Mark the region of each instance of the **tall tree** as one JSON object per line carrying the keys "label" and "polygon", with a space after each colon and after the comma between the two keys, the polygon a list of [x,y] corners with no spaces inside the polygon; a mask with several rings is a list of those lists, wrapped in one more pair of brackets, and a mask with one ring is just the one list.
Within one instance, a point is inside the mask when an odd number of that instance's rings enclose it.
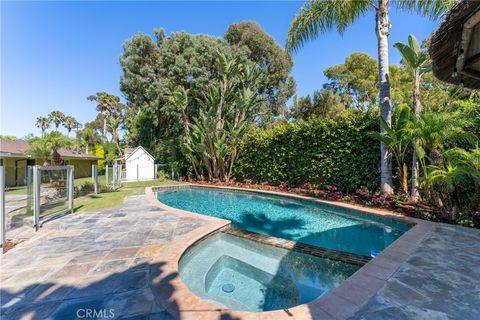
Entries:
{"label": "tall tree", "polygon": [[29,147],[28,151],[33,157],[38,158],[44,160],[43,165],[46,166],[50,164],[56,165],[61,164],[61,157],[58,151],[61,148],[66,146],[68,139],[59,132],[55,131],[48,134],[41,138],[37,138],[29,141]]}
{"label": "tall tree", "polygon": [[127,101],[127,107],[125,122],[126,132],[125,139],[131,144],[141,144],[161,161],[181,163],[182,170],[192,165],[182,154],[178,137],[182,134],[183,128],[182,113],[169,101],[179,85],[189,92],[189,102],[185,111],[190,119],[198,116],[201,108],[199,101],[203,101],[206,87],[218,80],[217,52],[221,52],[229,59],[235,59],[242,64],[263,61],[262,72],[266,80],[259,88],[261,107],[257,114],[256,124],[263,124],[269,121],[276,112],[280,112],[294,90],[294,81],[289,76],[292,61],[290,55],[281,47],[255,23],[239,23],[227,31],[223,39],[207,35],[194,35],[183,32],[177,32],[166,35],[163,30],[154,30],[155,37],[141,33],[128,40],[124,44],[120,62],[123,72],[120,81],[121,90]]}
{"label": "tall tree", "polygon": [[[335,29],[341,34],[360,17],[364,15],[370,10],[374,10],[376,19],[375,29],[377,38],[378,60],[378,71],[379,101],[381,112],[381,116],[387,125],[391,126],[391,110],[388,53],[388,37],[391,26],[389,14],[390,0],[312,0],[302,7],[291,23],[287,36],[287,49],[292,50],[297,50],[306,42],[315,38],[320,34]],[[451,4],[453,0],[434,0],[428,1],[405,0],[393,2],[397,7],[436,17],[440,16]],[[381,141],[381,189],[383,193],[392,193],[392,156],[385,144]],[[380,132],[385,135],[386,131],[381,127]]]}
{"label": "tall tree", "polygon": [[36,126],[41,129],[42,133],[42,137],[46,136],[45,135],[46,130],[50,127],[51,123],[51,121],[49,117],[45,116],[38,116],[36,122]]}
{"label": "tall tree", "polygon": [[197,178],[202,178],[203,174],[201,170],[205,169],[210,180],[218,179],[224,181],[230,180],[238,154],[238,146],[248,126],[253,120],[253,116],[259,109],[258,86],[261,73],[255,65],[241,65],[234,59],[228,59],[221,53],[217,53],[219,73],[219,79],[205,88],[206,93],[204,97],[199,103],[201,107],[199,114],[191,123],[185,111],[189,103],[187,91],[183,88],[178,88],[171,100],[178,110],[182,112],[184,124],[183,152],[191,162]]}
{"label": "tall tree", "polygon": [[108,119],[112,113],[116,112],[122,109],[124,105],[120,102],[120,98],[114,95],[110,94],[106,92],[97,92],[95,95],[91,95],[87,97],[88,100],[96,102],[97,106],[96,106],[98,113],[99,111],[103,118],[103,136],[106,137],[107,131],[107,125]]}
{"label": "tall tree", "polygon": [[[415,119],[419,118],[421,112],[420,89],[420,81],[423,75],[431,70],[431,66],[429,56],[427,52],[421,48],[418,42],[414,36],[410,35],[408,38],[408,44],[400,42],[395,43],[394,46],[401,54],[403,63],[407,68],[411,70],[413,77],[413,115]],[[410,193],[411,199],[416,202],[420,198],[419,187],[419,166],[416,152],[413,152],[412,167],[412,181]],[[414,145],[418,144],[415,140]]]}
{"label": "tall tree", "polygon": [[304,97],[297,97],[295,96],[293,105],[290,111],[290,117],[297,120],[300,119],[307,120],[313,118],[321,118],[334,117],[341,113],[344,108],[339,94],[328,88],[327,89],[315,90],[312,98],[308,95]]}
{"label": "tall tree", "polygon": [[85,127],[80,133],[80,136],[83,144],[85,148],[85,154],[89,154],[91,150],[91,148],[95,146],[95,144],[102,142],[102,140],[97,132],[90,127],[86,126]]}
{"label": "tall tree", "polygon": [[67,130],[67,138],[71,132],[75,127],[76,129],[77,123],[76,119],[72,116],[66,116],[65,119],[64,125]]}
{"label": "tall tree", "polygon": [[55,126],[55,130],[58,131],[59,126],[64,123],[65,119],[65,114],[60,111],[56,110],[58,111],[52,111],[48,116],[51,121],[52,122],[53,122]]}
{"label": "tall tree", "polygon": [[290,74],[293,64],[292,56],[282,47],[276,42],[274,38],[265,32],[257,22],[251,21],[242,21],[242,22],[230,25],[225,33],[224,38],[229,44],[240,46],[246,49],[249,59],[257,64],[264,75],[259,90],[260,97],[263,101],[263,111],[269,115],[275,116],[285,108],[287,100],[291,98],[295,92],[296,86],[295,80]]}
{"label": "tall tree", "polygon": [[345,63],[329,67],[324,70],[324,75],[331,81],[326,85],[340,95],[345,106],[364,110],[368,110],[371,105],[376,105],[378,93],[378,88],[376,85],[378,82],[378,64],[375,59],[364,53],[353,53],[345,59]]}
{"label": "tall tree", "polygon": [[107,127],[108,125],[108,130],[111,134],[112,136],[112,140],[117,148],[118,154],[122,155],[122,151],[120,147],[120,134],[119,130],[123,123],[123,118],[122,114],[118,113],[114,113],[109,117]]}

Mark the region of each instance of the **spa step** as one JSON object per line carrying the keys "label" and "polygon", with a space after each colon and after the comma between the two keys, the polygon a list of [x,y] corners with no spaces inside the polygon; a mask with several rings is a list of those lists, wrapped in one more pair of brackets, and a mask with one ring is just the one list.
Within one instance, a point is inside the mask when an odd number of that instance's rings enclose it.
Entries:
{"label": "spa step", "polygon": [[372,259],[371,257],[324,248],[288,240],[251,232],[244,230],[230,227],[224,229],[223,232],[240,237],[281,248],[324,258],[341,261],[360,266],[364,265]]}

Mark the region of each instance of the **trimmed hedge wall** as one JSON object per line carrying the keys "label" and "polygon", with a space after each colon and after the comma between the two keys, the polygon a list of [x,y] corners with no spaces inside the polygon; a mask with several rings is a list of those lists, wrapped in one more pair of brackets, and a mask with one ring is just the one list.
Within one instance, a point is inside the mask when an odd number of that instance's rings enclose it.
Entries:
{"label": "trimmed hedge wall", "polygon": [[343,191],[352,191],[363,185],[371,189],[378,189],[380,182],[380,153],[379,142],[368,137],[367,132],[378,130],[378,114],[351,111],[345,113],[334,119],[325,119],[301,122],[281,124],[269,129],[254,129],[247,134],[243,143],[238,160],[234,169],[234,176],[237,181],[249,179],[256,183],[266,182],[273,185],[277,185],[283,182],[291,186],[297,186],[307,183],[329,186],[333,185]]}

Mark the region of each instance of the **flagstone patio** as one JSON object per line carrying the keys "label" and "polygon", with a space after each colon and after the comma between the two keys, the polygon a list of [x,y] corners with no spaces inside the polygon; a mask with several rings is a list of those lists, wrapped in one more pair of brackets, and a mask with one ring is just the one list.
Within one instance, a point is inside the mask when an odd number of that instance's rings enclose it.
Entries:
{"label": "flagstone patio", "polygon": [[96,213],[72,214],[48,223],[32,238],[26,241],[1,257],[1,319],[47,319],[74,319],[78,309],[114,310],[115,318],[139,316],[155,319],[166,319],[171,318],[156,301],[150,288],[149,275],[155,256],[159,256],[164,245],[179,238],[186,233],[208,223],[208,220],[170,213],[149,204],[143,196],[128,197],[122,206]]}
{"label": "flagstone patio", "polygon": [[[92,319],[174,319],[161,302],[168,300],[169,305],[176,304],[182,308],[189,303],[174,300],[182,295],[175,284],[179,275],[162,261],[175,259],[182,252],[174,252],[180,245],[192,242],[192,234],[199,235],[224,225],[209,217],[179,212],[150,204],[146,196],[131,196],[119,207],[95,213],[71,214],[49,222],[36,234],[1,257],[1,290],[1,319],[64,319],[87,318],[89,311]],[[480,319],[480,230],[440,224],[429,224],[415,250],[411,252],[398,245],[396,249],[402,255],[392,256],[387,250],[362,268],[368,275],[369,283],[351,283],[354,276],[347,280],[349,288],[358,288],[342,294],[342,286],[321,298],[323,302],[318,309],[309,309],[309,319]],[[225,313],[209,314],[216,319],[238,318],[239,313],[232,313],[230,317]],[[383,260],[393,262],[394,270],[379,267],[374,263]],[[193,314],[179,308],[182,319],[196,319]],[[263,319],[261,314],[250,314],[249,319]],[[284,318],[298,319],[291,314],[286,309]],[[366,289],[374,287],[374,293],[366,297]],[[153,278],[161,281],[152,285]]]}

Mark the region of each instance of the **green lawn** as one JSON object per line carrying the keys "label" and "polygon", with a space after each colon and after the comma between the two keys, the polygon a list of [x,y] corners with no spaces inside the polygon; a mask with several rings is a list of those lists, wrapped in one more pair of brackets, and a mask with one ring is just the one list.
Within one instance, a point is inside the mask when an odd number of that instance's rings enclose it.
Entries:
{"label": "green lawn", "polygon": [[10,187],[6,188],[6,193],[10,195],[26,195],[27,193],[27,188],[26,186],[22,186],[20,187]]}
{"label": "green lawn", "polygon": [[[25,186],[21,186],[19,187],[10,187],[6,189],[7,194],[12,195],[18,195],[27,194],[27,187]],[[92,181],[92,177],[86,177],[84,178],[78,178],[74,180],[74,185],[77,186],[81,185],[87,181]],[[100,176],[99,175],[98,180],[100,184],[105,184],[105,176]]]}
{"label": "green lawn", "polygon": [[90,195],[79,197],[74,200],[74,212],[92,212],[114,207],[120,205],[126,196],[143,194],[145,187],[152,186],[168,185],[179,184],[179,182],[171,180],[156,180],[154,181],[124,182],[121,188],[116,191],[102,193],[95,195]]}
{"label": "green lawn", "polygon": [[[132,195],[136,195],[143,194],[145,187],[151,186],[170,185],[179,184],[179,182],[166,179],[168,180],[141,181],[137,182],[124,182],[121,187],[115,191],[102,193],[96,195],[92,194],[79,197],[74,199],[74,212],[92,212],[114,207],[122,204],[125,197]],[[6,194],[15,195],[19,195],[23,194],[26,195],[26,186],[20,187],[9,188]],[[57,204],[51,208],[47,207],[42,208],[42,214],[48,215],[51,212],[58,211]],[[87,181],[91,181],[90,177],[75,179],[74,184],[77,186],[82,184]],[[105,182],[105,176],[99,176],[99,183],[104,184]],[[22,212],[26,210],[21,210],[18,214],[32,215],[32,212]]]}
{"label": "green lawn", "polygon": [[[77,186],[81,185],[86,182],[89,181],[89,182],[93,182],[92,178],[90,177],[87,177],[83,178],[78,178],[74,180],[74,185]],[[102,176],[98,176],[98,183],[101,184],[105,184],[105,177],[103,174]],[[109,179],[110,181],[111,179],[111,175]]]}

